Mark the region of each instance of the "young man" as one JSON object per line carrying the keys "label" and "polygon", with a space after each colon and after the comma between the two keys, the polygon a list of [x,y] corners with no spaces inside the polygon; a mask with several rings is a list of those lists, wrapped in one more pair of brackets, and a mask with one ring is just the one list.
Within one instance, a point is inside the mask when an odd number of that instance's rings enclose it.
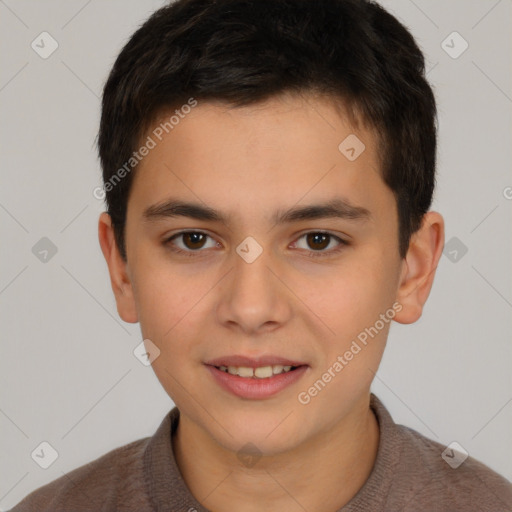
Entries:
{"label": "young man", "polygon": [[445,447],[393,422],[383,404],[369,390],[379,365],[392,320],[405,324],[418,320],[429,294],[444,242],[443,216],[430,210],[435,181],[436,145],[436,108],[433,94],[425,78],[423,56],[408,31],[379,5],[362,0],[180,0],[156,12],[134,35],[118,57],[105,87],[99,142],[108,211],[99,218],[99,240],[107,263],[120,317],[127,322],[140,322],[148,357],[160,382],[176,405],[153,436],[119,448],[30,494],[14,511],[290,511],[512,511],[512,485],[472,457],[463,460],[456,451],[447,455],[460,463],[449,465],[442,456]]}

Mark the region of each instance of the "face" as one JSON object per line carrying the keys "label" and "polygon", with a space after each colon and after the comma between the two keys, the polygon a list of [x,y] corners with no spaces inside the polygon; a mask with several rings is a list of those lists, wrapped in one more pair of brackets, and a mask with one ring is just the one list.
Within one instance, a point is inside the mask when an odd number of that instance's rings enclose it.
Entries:
{"label": "face", "polygon": [[143,336],[161,351],[153,363],[154,372],[184,418],[227,449],[236,451],[250,441],[266,454],[284,452],[321,435],[346,420],[368,397],[370,385],[381,359],[397,294],[402,265],[398,252],[398,219],[395,198],[380,176],[376,141],[371,132],[352,126],[328,99],[287,95],[252,107],[232,108],[219,104],[199,102],[160,142],[143,159],[135,175],[128,205],[126,231],[127,266],[134,311],[141,326]]}

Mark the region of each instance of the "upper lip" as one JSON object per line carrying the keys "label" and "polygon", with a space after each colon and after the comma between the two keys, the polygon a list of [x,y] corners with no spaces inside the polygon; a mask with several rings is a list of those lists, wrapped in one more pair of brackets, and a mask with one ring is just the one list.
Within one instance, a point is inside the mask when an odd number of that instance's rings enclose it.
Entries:
{"label": "upper lip", "polygon": [[290,359],[275,355],[264,355],[256,357],[251,357],[240,355],[231,355],[229,356],[224,356],[206,361],[204,364],[218,367],[221,366],[231,366],[255,368],[259,367],[276,365],[291,366],[304,366],[306,363]]}

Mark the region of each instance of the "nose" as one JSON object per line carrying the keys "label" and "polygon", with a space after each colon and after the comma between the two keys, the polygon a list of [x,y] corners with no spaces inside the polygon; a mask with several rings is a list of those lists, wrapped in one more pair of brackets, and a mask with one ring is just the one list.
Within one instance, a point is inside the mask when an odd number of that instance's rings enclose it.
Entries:
{"label": "nose", "polygon": [[267,332],[275,330],[287,322],[292,314],[291,295],[287,287],[283,283],[286,279],[282,270],[272,256],[271,252],[264,249],[254,260],[253,247],[241,245],[233,255],[233,263],[234,267],[221,287],[221,292],[216,310],[218,321],[232,329],[238,329],[248,335],[254,335],[260,332]]}

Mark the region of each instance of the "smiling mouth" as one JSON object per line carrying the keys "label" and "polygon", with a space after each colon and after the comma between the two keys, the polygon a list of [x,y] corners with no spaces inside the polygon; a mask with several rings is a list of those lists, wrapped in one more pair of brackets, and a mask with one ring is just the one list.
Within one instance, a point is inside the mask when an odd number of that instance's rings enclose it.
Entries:
{"label": "smiling mouth", "polygon": [[281,365],[271,365],[256,367],[257,368],[242,366],[222,366],[214,366],[219,370],[228,374],[245,378],[264,379],[270,378],[274,376],[294,371],[301,366]]}
{"label": "smiling mouth", "polygon": [[251,400],[264,400],[275,396],[288,387],[293,385],[303,377],[309,369],[309,365],[297,360],[288,359],[278,356],[269,355],[257,357],[248,357],[240,355],[235,355],[218,358],[204,363],[217,384],[222,388],[239,398]]}

